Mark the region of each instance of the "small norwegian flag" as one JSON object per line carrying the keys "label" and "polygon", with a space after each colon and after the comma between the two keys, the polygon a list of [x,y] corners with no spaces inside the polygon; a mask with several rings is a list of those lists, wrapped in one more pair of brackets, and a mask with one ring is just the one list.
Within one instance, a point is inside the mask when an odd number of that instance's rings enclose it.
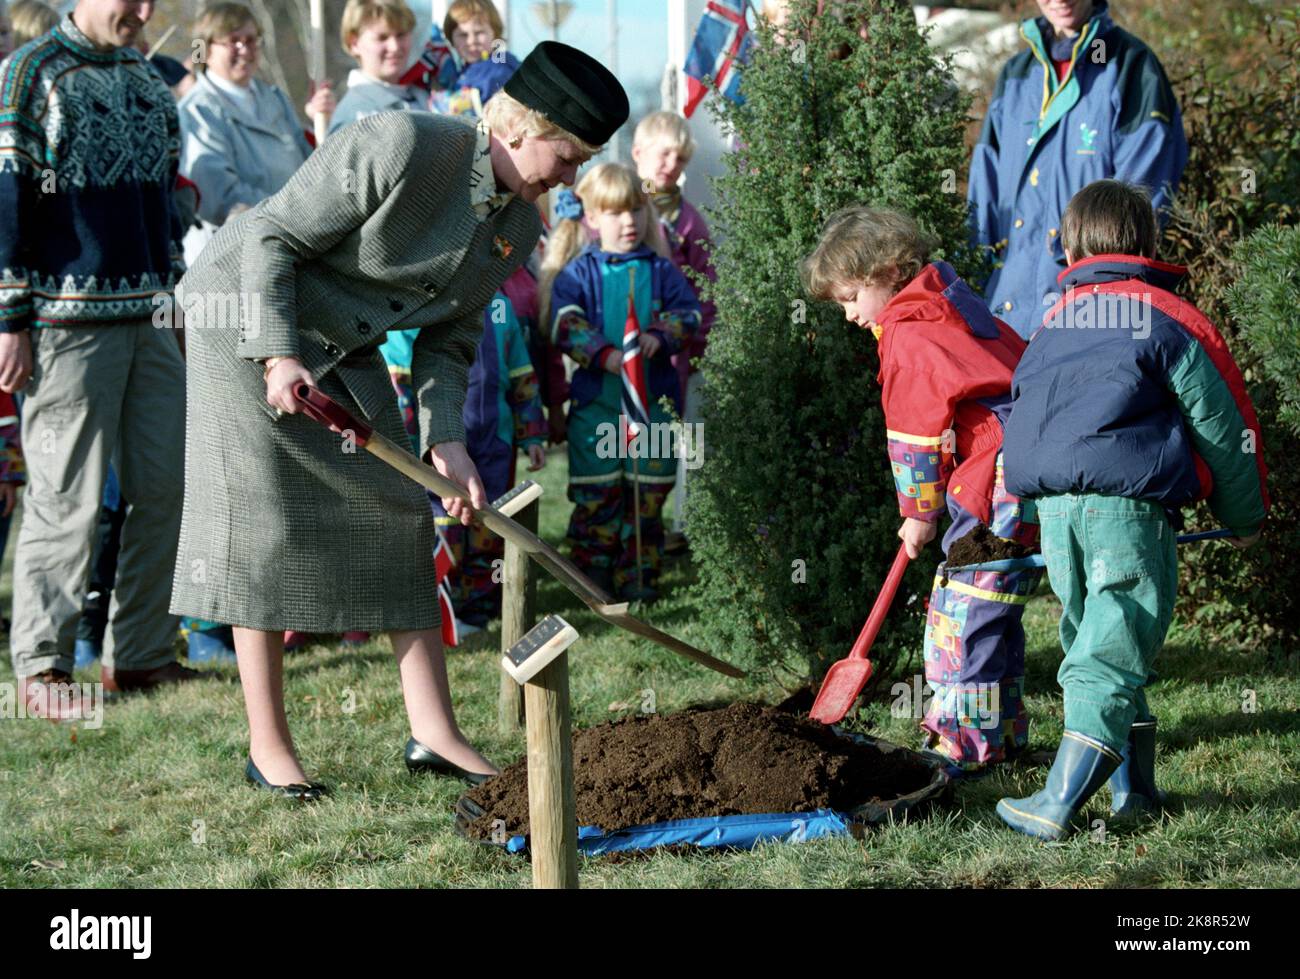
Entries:
{"label": "small norwegian flag", "polygon": [[684,71],[688,78],[688,96],[683,111],[688,119],[713,87],[738,104],[744,101],[740,93],[740,68],[748,60],[752,38],[746,18],[748,3],[744,0],[710,0],[700,21]]}
{"label": "small norwegian flag", "polygon": [[442,624],[442,637],[444,646],[453,647],[458,645],[457,623],[447,578],[455,563],[454,557],[442,532],[435,527],[437,541],[434,550],[436,584]]}
{"label": "small norwegian flag", "polygon": [[447,87],[447,83],[443,81],[444,73],[455,70],[455,61],[452,48],[436,21],[432,24],[430,37],[417,60],[400,79],[400,85],[413,85],[430,91],[435,87]]}
{"label": "small norwegian flag", "polygon": [[643,427],[649,428],[648,406],[648,392],[645,375],[645,368],[640,345],[640,326],[635,303],[635,265],[629,268],[629,293],[628,310],[623,339],[623,355],[621,371],[623,385],[622,409],[626,420],[626,440],[629,444]]}

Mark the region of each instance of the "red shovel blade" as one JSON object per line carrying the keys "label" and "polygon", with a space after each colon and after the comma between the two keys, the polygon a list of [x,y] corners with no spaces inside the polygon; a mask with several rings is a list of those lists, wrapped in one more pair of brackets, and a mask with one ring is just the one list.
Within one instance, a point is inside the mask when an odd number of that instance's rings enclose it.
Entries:
{"label": "red shovel blade", "polygon": [[810,713],[812,719],[827,725],[837,723],[848,714],[873,673],[873,665],[869,659],[844,659],[833,664],[827,673]]}

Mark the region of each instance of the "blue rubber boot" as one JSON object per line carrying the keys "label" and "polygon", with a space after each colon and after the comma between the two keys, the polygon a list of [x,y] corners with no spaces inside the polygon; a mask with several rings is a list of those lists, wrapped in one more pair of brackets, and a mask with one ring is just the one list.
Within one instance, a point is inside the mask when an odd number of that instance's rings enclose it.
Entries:
{"label": "blue rubber boot", "polygon": [[191,664],[200,663],[237,664],[237,659],[233,644],[233,633],[229,626],[211,631],[190,631],[187,640],[188,648],[187,657]]}
{"label": "blue rubber boot", "polygon": [[1131,728],[1128,741],[1122,753],[1123,761],[1110,778],[1108,784],[1112,794],[1111,817],[1134,817],[1152,814],[1158,811],[1164,801],[1164,794],[1157,788],[1155,780],[1156,721],[1153,717],[1150,721],[1137,722]]}
{"label": "blue rubber boot", "polygon": [[1024,834],[1051,841],[1060,840],[1071,832],[1070,822],[1121,763],[1121,755],[1102,743],[1084,735],[1066,730],[1046,784],[1042,790],[1025,799],[1003,798],[997,805],[996,810],[1000,818],[1012,828]]}
{"label": "blue rubber boot", "polygon": [[93,665],[101,656],[101,647],[91,640],[83,639],[76,639],[74,647],[75,669],[86,669]]}

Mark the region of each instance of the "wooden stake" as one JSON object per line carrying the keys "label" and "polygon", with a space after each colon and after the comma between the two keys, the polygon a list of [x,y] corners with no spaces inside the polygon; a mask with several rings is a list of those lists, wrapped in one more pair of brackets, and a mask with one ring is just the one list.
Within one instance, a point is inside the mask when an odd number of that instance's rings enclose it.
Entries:
{"label": "wooden stake", "polygon": [[568,655],[565,651],[524,686],[527,717],[527,758],[529,793],[529,839],[534,887],[540,889],[576,889],[578,884],[577,821],[574,794],[568,664]]}
{"label": "wooden stake", "polygon": [[[503,592],[501,649],[504,654],[535,625],[536,584],[528,554],[515,543],[507,539],[502,570],[502,586]],[[532,534],[537,532],[542,488],[535,483],[522,484],[522,492],[509,494],[493,505],[503,514],[512,518]],[[501,669],[498,704],[498,728],[503,733],[508,734],[518,730],[524,722],[524,704],[520,685]]]}

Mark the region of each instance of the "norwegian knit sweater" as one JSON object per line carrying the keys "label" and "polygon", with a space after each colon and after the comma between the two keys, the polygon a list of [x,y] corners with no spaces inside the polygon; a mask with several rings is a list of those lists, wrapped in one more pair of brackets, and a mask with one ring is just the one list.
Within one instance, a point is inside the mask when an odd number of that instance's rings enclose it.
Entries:
{"label": "norwegian knit sweater", "polygon": [[183,269],[180,225],[173,203],[180,144],[176,105],[164,82],[134,49],[97,49],[69,16],[51,31],[19,49],[5,61],[0,77],[0,226],[0,333],[30,328],[149,320],[155,311],[154,297],[170,291]]}

